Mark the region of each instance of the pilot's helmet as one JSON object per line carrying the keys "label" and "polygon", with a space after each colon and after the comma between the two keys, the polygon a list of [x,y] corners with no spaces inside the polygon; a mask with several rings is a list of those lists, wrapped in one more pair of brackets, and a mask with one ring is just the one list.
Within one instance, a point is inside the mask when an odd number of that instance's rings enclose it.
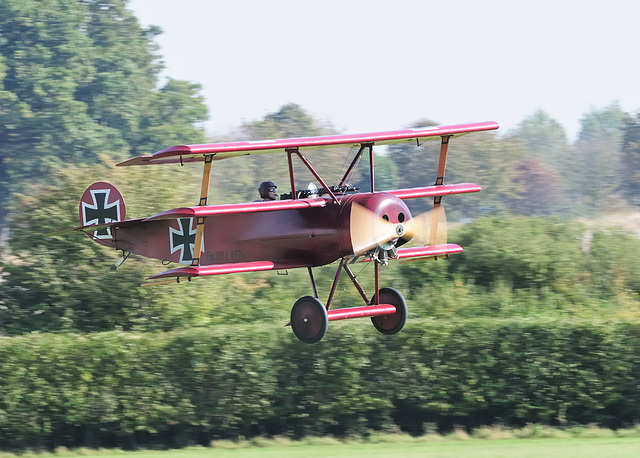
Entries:
{"label": "pilot's helmet", "polygon": [[274,182],[270,181],[266,181],[261,183],[258,189],[260,197],[264,199],[268,199],[269,197],[269,189],[272,188],[277,188],[276,184]]}

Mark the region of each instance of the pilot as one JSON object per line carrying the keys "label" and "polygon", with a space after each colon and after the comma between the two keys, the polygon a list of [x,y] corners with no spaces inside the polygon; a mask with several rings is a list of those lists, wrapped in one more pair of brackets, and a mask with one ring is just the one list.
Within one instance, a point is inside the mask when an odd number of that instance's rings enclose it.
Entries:
{"label": "pilot", "polygon": [[277,187],[275,183],[271,181],[267,181],[261,183],[258,189],[259,195],[262,198],[256,201],[272,201],[277,200]]}

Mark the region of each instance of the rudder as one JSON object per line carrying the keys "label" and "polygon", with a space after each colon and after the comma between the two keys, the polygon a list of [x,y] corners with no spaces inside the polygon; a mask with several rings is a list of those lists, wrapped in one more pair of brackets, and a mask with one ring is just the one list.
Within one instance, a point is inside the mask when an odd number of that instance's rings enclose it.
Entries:
{"label": "rudder", "polygon": [[[126,217],[126,206],[123,197],[116,187],[106,182],[96,182],[88,187],[83,194],[79,206],[79,211],[80,221],[83,226],[92,225],[96,225],[118,221],[123,221]],[[100,240],[112,240],[111,228],[102,228],[93,232],[93,239],[100,243]]]}

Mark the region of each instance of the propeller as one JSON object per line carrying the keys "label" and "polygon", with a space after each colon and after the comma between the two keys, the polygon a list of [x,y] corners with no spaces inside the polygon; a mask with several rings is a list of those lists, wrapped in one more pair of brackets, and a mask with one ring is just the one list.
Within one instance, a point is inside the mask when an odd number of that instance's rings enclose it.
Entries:
{"label": "propeller", "polygon": [[407,235],[405,238],[415,240],[420,243],[428,246],[432,246],[447,243],[447,224],[445,210],[441,204],[436,204],[433,209],[415,217],[405,223]]}
{"label": "propeller", "polygon": [[444,208],[439,203],[431,210],[403,223],[392,223],[383,218],[378,214],[361,205],[354,203],[351,210],[351,238],[354,254],[359,255],[371,250],[379,245],[384,249],[390,249],[394,247],[397,239],[402,238],[409,240],[413,239],[425,245],[446,244],[447,234],[447,226]]}
{"label": "propeller", "polygon": [[391,223],[376,213],[359,204],[353,203],[351,210],[350,222],[351,234],[351,238],[354,254],[359,255],[368,251],[379,245],[386,243],[394,239],[403,236],[405,231],[403,224],[397,223]]}

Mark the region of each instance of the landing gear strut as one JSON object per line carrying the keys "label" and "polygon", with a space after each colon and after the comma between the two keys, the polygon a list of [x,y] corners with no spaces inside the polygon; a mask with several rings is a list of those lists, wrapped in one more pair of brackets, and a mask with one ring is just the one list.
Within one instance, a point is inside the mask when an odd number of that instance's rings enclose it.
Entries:
{"label": "landing gear strut", "polygon": [[[380,333],[388,335],[396,334],[404,327],[407,317],[407,306],[402,294],[392,288],[378,288],[378,270],[376,262],[375,281],[377,293],[373,298],[369,299],[351,271],[344,258],[339,265],[326,306],[315,296],[305,296],[296,301],[291,311],[290,323],[296,337],[306,343],[313,343],[322,339],[327,331],[329,321],[360,317],[370,317],[374,326]],[[329,310],[339,277],[342,270],[346,271],[349,277],[365,302],[365,306],[343,308]],[[315,295],[317,296],[317,288],[310,268],[309,270],[312,284]]]}

